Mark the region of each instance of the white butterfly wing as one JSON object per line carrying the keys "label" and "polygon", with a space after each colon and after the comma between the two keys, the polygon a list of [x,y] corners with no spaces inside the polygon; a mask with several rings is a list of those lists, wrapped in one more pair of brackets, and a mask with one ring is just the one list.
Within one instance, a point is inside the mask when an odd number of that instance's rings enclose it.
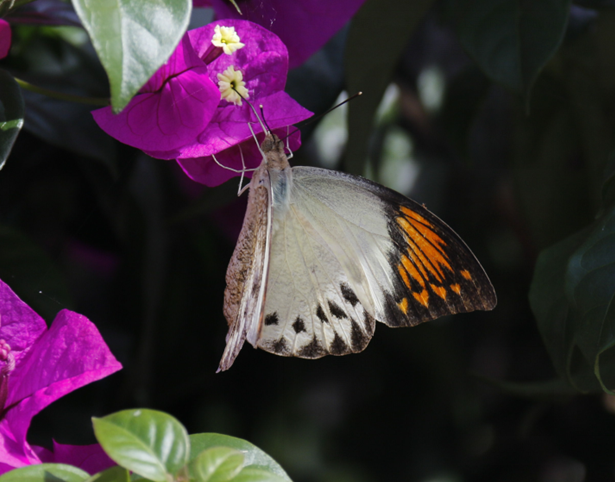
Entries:
{"label": "white butterfly wing", "polygon": [[410,326],[446,314],[477,309],[491,309],[495,304],[495,293],[482,268],[460,238],[445,224],[421,206],[395,192],[367,180],[334,171],[304,167],[292,168],[292,181],[287,205],[280,206],[273,202],[271,250],[263,316],[257,341],[258,347],[280,355],[316,358],[329,354],[341,355],[363,350],[373,335],[375,319],[391,326]]}

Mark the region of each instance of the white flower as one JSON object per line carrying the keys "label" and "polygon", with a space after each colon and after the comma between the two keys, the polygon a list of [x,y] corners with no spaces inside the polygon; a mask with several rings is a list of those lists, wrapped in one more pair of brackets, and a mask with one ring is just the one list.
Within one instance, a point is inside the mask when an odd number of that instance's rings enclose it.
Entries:
{"label": "white flower", "polygon": [[225,54],[229,55],[242,48],[246,44],[240,43],[240,38],[233,27],[221,27],[220,25],[216,25],[214,35],[212,39],[212,44],[216,47],[222,48]]}
{"label": "white flower", "polygon": [[242,105],[242,99],[249,99],[249,93],[245,86],[245,82],[243,80],[243,75],[241,71],[236,71],[234,66],[230,65],[223,73],[217,73],[218,84],[221,94],[221,98],[240,106]]}

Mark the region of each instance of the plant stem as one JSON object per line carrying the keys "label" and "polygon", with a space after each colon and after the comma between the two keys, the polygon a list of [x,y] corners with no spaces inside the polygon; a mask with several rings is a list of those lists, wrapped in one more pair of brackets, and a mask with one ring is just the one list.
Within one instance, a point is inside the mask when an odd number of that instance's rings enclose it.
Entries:
{"label": "plant stem", "polygon": [[67,94],[36,86],[18,78],[14,80],[23,88],[30,91],[45,95],[52,98],[66,101],[99,106],[106,106],[111,104],[108,98],[89,97]]}

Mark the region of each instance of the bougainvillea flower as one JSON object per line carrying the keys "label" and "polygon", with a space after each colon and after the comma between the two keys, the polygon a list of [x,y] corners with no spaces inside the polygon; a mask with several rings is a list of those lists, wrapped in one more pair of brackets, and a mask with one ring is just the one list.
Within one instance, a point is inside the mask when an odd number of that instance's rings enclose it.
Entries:
{"label": "bougainvillea flower", "polygon": [[210,121],[220,100],[220,93],[216,84],[208,76],[207,67],[194,51],[188,37],[184,37],[165,65],[161,67],[143,87],[140,91],[119,114],[113,114],[111,107],[106,107],[93,112],[94,119],[105,132],[124,143],[143,150],[167,150],[177,148],[194,140]]}
{"label": "bougainvillea flower", "polygon": [[214,8],[217,22],[223,19],[241,19],[251,21],[268,29],[277,35],[288,48],[291,68],[299,66],[326,43],[333,35],[339,31],[358,10],[365,0],[304,0],[300,1],[278,0],[271,0],[264,2],[260,0],[237,0],[237,4],[241,11],[241,15],[232,3],[227,0],[213,0],[209,2],[197,1],[194,6],[206,6],[210,4]]}
{"label": "bougainvillea flower", "polygon": [[[197,158],[176,159],[177,161],[187,175],[196,182],[212,187],[223,183],[239,174],[228,169],[221,168],[218,163],[226,167],[236,170],[256,168],[263,158],[258,146],[265,138],[262,132],[257,135],[258,142],[251,138],[241,143],[215,154],[217,164],[212,156]],[[288,135],[288,147],[294,152],[300,145],[300,133],[295,127],[272,130],[279,138],[283,139]],[[244,176],[251,177],[252,171],[247,171]]]}
{"label": "bougainvillea flower", "polygon": [[[212,156],[227,167],[242,169],[241,153],[246,167],[254,167],[261,162],[262,157],[252,137],[250,125],[255,133],[262,132],[259,120],[249,104],[225,95],[229,82],[227,78],[229,72],[242,73],[236,79],[236,89],[258,109],[262,106],[262,114],[268,126],[275,131],[279,129],[283,137],[294,131],[289,126],[309,117],[313,114],[302,107],[283,91],[288,71],[288,53],[285,46],[276,35],[254,23],[241,20],[226,20],[223,25],[235,29],[245,46],[229,55],[220,55],[207,66],[212,82],[217,82],[225,98],[221,99],[215,114],[203,132],[193,142],[176,149],[165,151],[154,149],[144,150],[151,156],[164,159],[176,159],[191,178],[210,186],[214,186],[238,175],[217,165]],[[211,58],[211,44],[217,24],[213,23],[188,32],[192,45],[200,58]],[[289,140],[290,148],[294,150],[300,146],[299,134],[295,133]]]}
{"label": "bougainvillea flower", "polygon": [[4,20],[0,18],[0,59],[1,59],[7,56],[10,49],[11,43],[11,39],[12,33],[9,24]]}
{"label": "bougainvillea flower", "polygon": [[44,320],[16,296],[6,284],[0,281],[0,400],[1,404],[0,429],[0,474],[15,468],[45,462],[65,463],[79,466],[91,474],[114,465],[98,445],[76,446],[55,444],[53,451],[30,445],[25,438],[33,416],[54,401],[80,387],[102,378],[120,369],[121,365],[112,355],[95,326],[85,317],[68,310],[60,311],[48,330]]}

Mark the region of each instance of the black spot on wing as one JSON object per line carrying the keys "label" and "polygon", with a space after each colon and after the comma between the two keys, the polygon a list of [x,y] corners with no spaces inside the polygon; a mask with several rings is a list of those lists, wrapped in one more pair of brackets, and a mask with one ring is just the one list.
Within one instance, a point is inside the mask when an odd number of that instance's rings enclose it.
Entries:
{"label": "black spot on wing", "polygon": [[266,326],[273,325],[278,325],[279,318],[277,312],[276,312],[266,315],[264,322]]}
{"label": "black spot on wing", "polygon": [[348,318],[347,314],[334,302],[330,300],[329,299],[328,303],[331,314],[339,319],[343,319]]}
{"label": "black spot on wing", "polygon": [[295,321],[292,325],[293,328],[296,334],[297,333],[298,334],[306,331],[305,324],[303,320],[298,316],[297,317]]}
{"label": "black spot on wing", "polygon": [[335,336],[330,348],[330,352],[334,355],[342,355],[348,353],[348,347],[346,344],[336,332]]}
{"label": "black spot on wing", "polygon": [[289,350],[288,345],[285,339],[283,338],[273,343],[271,347],[274,353],[278,354],[283,355],[287,354]]}
{"label": "black spot on wing", "polygon": [[359,301],[356,295],[352,289],[345,283],[341,283],[340,287],[342,295],[343,295],[344,299],[348,302],[354,307]]}
{"label": "black spot on wing", "polygon": [[321,305],[319,303],[316,313],[317,317],[324,323],[329,323],[329,320],[326,315]]}
{"label": "black spot on wing", "polygon": [[366,310],[364,313],[364,324],[366,331],[367,334],[371,336],[374,333],[375,329],[375,320]]}
{"label": "black spot on wing", "polygon": [[326,351],[318,341],[314,335],[314,337],[311,342],[300,350],[299,356],[305,358],[319,358],[326,354]]}
{"label": "black spot on wing", "polygon": [[352,350],[355,352],[359,352],[363,350],[368,343],[369,339],[361,330],[358,325],[354,320],[351,320],[351,338]]}

